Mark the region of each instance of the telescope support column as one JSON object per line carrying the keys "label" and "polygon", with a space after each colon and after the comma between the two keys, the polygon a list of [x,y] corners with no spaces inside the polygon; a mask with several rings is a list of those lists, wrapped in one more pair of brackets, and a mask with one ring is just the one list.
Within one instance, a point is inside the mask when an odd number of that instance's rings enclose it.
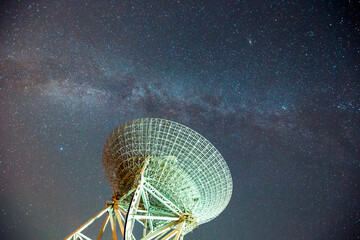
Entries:
{"label": "telescope support column", "polygon": [[[133,233],[135,223],[137,222],[143,225],[143,232],[141,240],[152,240],[156,239],[167,240],[171,239],[178,240],[184,238],[182,233],[186,223],[187,214],[185,214],[174,204],[157,190],[148,182],[146,181],[144,176],[142,175],[139,184],[133,194],[132,200],[127,211],[124,210],[120,205],[118,200],[113,196],[113,201],[107,203],[105,208],[67,237],[64,240],[92,240],[82,232],[87,228],[97,219],[108,213],[98,235],[97,240],[101,239],[104,232],[109,222],[111,226],[112,238],[113,240],[117,240],[118,236],[116,230],[116,223],[117,221],[121,232],[120,239],[129,240],[136,240]],[[168,214],[164,215],[152,213],[149,207],[151,206],[150,197],[155,199],[163,205],[163,209],[167,209]],[[154,227],[154,221],[161,221],[164,223],[160,226]]]}

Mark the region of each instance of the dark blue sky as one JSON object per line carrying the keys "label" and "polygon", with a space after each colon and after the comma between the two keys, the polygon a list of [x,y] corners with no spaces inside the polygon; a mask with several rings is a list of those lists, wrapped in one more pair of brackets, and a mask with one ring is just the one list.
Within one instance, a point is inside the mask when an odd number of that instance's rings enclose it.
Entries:
{"label": "dark blue sky", "polygon": [[112,196],[101,163],[102,148],[108,134],[123,122],[141,117],[158,117],[173,120],[194,129],[213,143],[223,155],[229,166],[234,182],[233,196],[227,208],[219,217],[186,235],[186,239],[356,239],[360,236],[360,152],[360,22],[358,1],[197,1],[77,1],[63,0],[59,1],[3,1],[1,9],[0,36],[0,230],[0,239],[61,239],[99,211]]}

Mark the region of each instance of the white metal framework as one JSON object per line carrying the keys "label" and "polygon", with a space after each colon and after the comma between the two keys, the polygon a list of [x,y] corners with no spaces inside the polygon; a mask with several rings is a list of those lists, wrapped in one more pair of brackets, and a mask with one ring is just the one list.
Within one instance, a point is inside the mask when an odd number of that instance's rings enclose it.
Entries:
{"label": "white metal framework", "polygon": [[[140,223],[143,227],[142,240],[161,239],[163,240],[172,239],[176,240],[183,239],[185,226],[187,224],[196,224],[196,218],[186,213],[184,213],[179,209],[170,201],[153,187],[146,179],[141,172],[141,179],[138,186],[132,194],[133,196],[127,211],[123,206],[122,201],[113,197],[113,201],[107,203],[105,208],[70,235],[64,239],[69,240],[92,240],[82,232],[91,225],[96,220],[106,214],[107,214],[104,222],[96,239],[101,239],[102,236],[109,222],[111,227],[112,237],[113,240],[121,239],[130,240],[134,240],[135,238],[133,232],[135,222]],[[161,204],[163,209],[166,209],[173,214],[165,215],[161,212],[152,211],[151,206],[152,202],[149,201],[150,197],[154,197]],[[120,236],[118,236],[116,229],[116,223],[118,223],[120,231]],[[153,224],[156,222],[161,222],[161,224]]]}
{"label": "white metal framework", "polygon": [[219,215],[224,209],[230,200],[232,192],[232,181],[229,169],[224,159],[214,146],[198,133],[185,126],[169,120],[146,118],[131,121],[121,125],[110,134],[105,143],[103,154],[103,165],[110,184],[114,191],[113,203],[72,234],[66,239],[89,239],[81,232],[97,218],[107,212],[108,216],[100,232],[101,235],[109,220],[112,227],[114,239],[116,221],[118,222],[123,237],[127,240],[136,239],[133,235],[133,227],[136,222],[140,223],[143,227],[142,239],[179,239],[199,225],[209,221]]}

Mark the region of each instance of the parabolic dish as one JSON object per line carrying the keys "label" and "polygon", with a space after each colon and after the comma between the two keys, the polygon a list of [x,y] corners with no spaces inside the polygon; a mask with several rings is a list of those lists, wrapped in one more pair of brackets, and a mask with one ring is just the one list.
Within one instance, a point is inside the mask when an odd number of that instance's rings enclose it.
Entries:
{"label": "parabolic dish", "polygon": [[172,121],[154,118],[145,118],[131,121],[123,124],[116,128],[109,136],[106,141],[103,152],[103,163],[109,183],[119,198],[125,196],[130,190],[135,188],[139,180],[139,173],[144,165],[146,159],[148,159],[148,164],[144,173],[151,185],[163,194],[184,212],[190,213],[197,218],[197,225],[207,222],[219,215],[229,203],[232,192],[232,178],[227,164],[217,149],[207,140],[198,133],[188,127]]}

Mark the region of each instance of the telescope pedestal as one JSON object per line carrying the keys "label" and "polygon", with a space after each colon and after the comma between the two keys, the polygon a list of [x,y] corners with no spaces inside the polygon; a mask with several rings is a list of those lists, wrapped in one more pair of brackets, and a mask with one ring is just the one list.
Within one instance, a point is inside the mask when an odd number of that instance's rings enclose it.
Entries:
{"label": "telescope pedestal", "polygon": [[[188,220],[192,221],[192,216],[189,214],[183,213],[180,209],[157,190],[152,185],[146,181],[145,177],[141,173],[141,179],[136,189],[129,192],[128,196],[132,194],[132,199],[127,210],[121,201],[113,197],[112,201],[106,203],[106,208],[101,211],[71,234],[64,240],[92,240],[82,232],[96,220],[106,214],[104,222],[99,232],[97,239],[101,239],[102,235],[110,221],[112,236],[113,240],[121,239],[128,240],[136,240],[133,232],[135,223],[137,222],[143,226],[142,240],[162,239],[163,240],[179,240],[183,239],[183,231]],[[162,211],[155,212],[150,209],[151,203],[151,199],[156,199],[158,205],[160,202]],[[117,232],[116,228],[116,224],[118,224],[121,232]]]}

